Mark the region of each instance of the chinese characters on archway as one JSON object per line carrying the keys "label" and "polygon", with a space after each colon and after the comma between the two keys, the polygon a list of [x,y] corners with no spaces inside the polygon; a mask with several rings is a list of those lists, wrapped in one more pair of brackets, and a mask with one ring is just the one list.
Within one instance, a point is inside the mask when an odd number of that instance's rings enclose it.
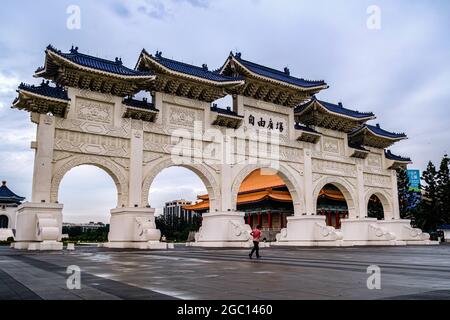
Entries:
{"label": "chinese characters on archway", "polygon": [[284,127],[283,122],[278,122],[274,123],[271,117],[268,121],[267,121],[261,117],[257,120],[253,115],[249,115],[248,120],[249,125],[255,126],[260,128],[264,128],[270,130],[276,130],[280,132],[280,133],[284,131]]}

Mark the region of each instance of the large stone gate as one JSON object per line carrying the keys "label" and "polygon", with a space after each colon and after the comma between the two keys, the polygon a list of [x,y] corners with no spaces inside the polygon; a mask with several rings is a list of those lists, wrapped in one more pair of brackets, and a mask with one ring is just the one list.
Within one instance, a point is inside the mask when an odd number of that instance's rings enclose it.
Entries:
{"label": "large stone gate", "polygon": [[[241,54],[230,54],[222,68],[211,72],[206,65],[198,67],[165,58],[160,51],[154,56],[142,51],[135,69],[124,67],[120,59],[110,61],[82,54],[74,47],[67,54],[50,46],[45,50],[45,65],[36,71],[35,76],[46,79],[38,86],[21,84],[12,107],[31,112],[31,119],[37,126],[36,141],[32,142],[35,153],[32,200],[20,206],[17,212],[15,247],[21,249],[60,249],[63,204],[58,203],[59,185],[65,174],[78,165],[93,165],[105,170],[113,179],[117,188],[117,207],[111,210],[109,247],[130,248],[165,248],[166,244],[160,242],[160,233],[155,227],[154,210],[148,202],[149,189],[156,175],[164,169],[175,165],[188,168],[199,176],[208,190],[211,210],[203,216],[202,226],[196,237],[196,246],[249,246],[249,228],[244,222],[243,213],[236,212],[236,200],[241,182],[255,169],[265,168],[273,170],[282,177],[293,197],[294,213],[277,238],[278,245],[348,245],[429,243],[428,235],[410,227],[410,220],[400,220],[395,167],[406,165],[410,161],[384,150],[395,142],[407,137],[403,134],[392,133],[365,123],[376,117],[371,113],[363,113],[344,108],[341,104],[333,104],[318,100],[315,95],[328,87],[324,81],[311,81],[292,77],[288,69],[278,71],[242,59]],[[325,225],[325,218],[316,214],[317,197],[325,184],[333,184],[344,194],[349,210],[349,218],[342,221],[341,231]],[[382,201],[385,220],[367,218],[367,203],[374,193]],[[220,108],[212,102],[227,96],[231,97],[230,108]],[[151,97],[139,100],[131,97],[143,90]]]}

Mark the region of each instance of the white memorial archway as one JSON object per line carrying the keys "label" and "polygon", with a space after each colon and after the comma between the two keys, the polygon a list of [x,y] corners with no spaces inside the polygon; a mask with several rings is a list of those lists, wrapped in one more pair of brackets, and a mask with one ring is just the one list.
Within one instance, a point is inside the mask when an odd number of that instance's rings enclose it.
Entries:
{"label": "white memorial archway", "polygon": [[[208,189],[211,211],[203,215],[203,224],[196,238],[195,246],[245,247],[249,245],[249,231],[244,222],[244,214],[236,211],[236,200],[240,184],[255,169],[274,167],[287,186],[293,199],[294,213],[277,239],[279,245],[336,245],[428,243],[427,235],[411,228],[409,220],[400,220],[395,168],[406,165],[410,160],[392,154],[384,149],[407,137],[366,123],[376,117],[372,114],[354,111],[343,106],[318,100],[315,95],[329,86],[323,81],[311,81],[292,76],[288,68],[282,71],[261,66],[243,59],[240,53],[231,53],[220,70],[210,71],[207,66],[197,67],[166,58],[158,51],[154,56],[143,50],[134,69],[126,68],[119,58],[111,61],[79,53],[76,47],[65,53],[50,46],[46,49],[44,66],[36,71],[35,76],[48,80],[38,85],[20,84],[13,108],[30,112],[32,122],[37,125],[36,141],[32,142],[35,158],[31,201],[21,205],[17,211],[15,247],[19,249],[61,249],[61,231],[63,204],[57,202],[60,181],[70,169],[82,165],[94,165],[106,171],[116,183],[118,198],[117,208],[111,208],[109,248],[166,248],[155,225],[154,210],[148,202],[149,188],[156,175],[164,169],[173,166],[185,167],[198,175]],[[335,185],[345,196],[350,212],[340,231],[326,225],[324,217],[316,215],[317,196],[323,186],[329,183]],[[367,218],[367,200],[374,192],[383,203],[386,219],[378,222]],[[233,104],[228,108],[219,108],[213,102],[228,95]],[[135,100],[132,96],[142,91],[148,92],[152,99]]]}

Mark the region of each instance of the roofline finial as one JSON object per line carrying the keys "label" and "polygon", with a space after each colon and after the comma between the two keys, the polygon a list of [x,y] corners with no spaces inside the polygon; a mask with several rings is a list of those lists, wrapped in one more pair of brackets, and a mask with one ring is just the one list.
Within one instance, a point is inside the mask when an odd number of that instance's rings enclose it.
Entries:
{"label": "roofline finial", "polygon": [[2,186],[6,186],[7,182],[8,181],[4,180],[2,182]]}

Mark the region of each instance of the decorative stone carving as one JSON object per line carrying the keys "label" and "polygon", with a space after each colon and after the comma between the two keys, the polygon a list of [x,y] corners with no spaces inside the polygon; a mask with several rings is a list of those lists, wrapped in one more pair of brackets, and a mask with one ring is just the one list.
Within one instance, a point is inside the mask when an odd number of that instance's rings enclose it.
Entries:
{"label": "decorative stone carving", "polygon": [[110,124],[112,123],[112,113],[114,105],[92,100],[77,98],[77,118],[81,120],[85,120],[89,121],[105,123]]}
{"label": "decorative stone carving", "polygon": [[193,127],[196,120],[196,114],[195,110],[190,109],[186,108],[182,108],[173,106],[170,106],[169,111],[169,123],[173,125],[182,126]]}
{"label": "decorative stone carving", "polygon": [[95,135],[78,132],[73,132],[60,130],[56,130],[55,137],[55,149],[58,150],[80,153],[104,155],[124,157],[128,156],[130,145],[129,140],[113,137]]}
{"label": "decorative stone carving", "polygon": [[64,130],[82,132],[93,134],[109,136],[127,138],[130,136],[130,129],[131,125],[129,119],[122,119],[122,126],[118,127],[106,124],[96,123],[88,121],[78,120],[74,119],[70,119],[56,118],[56,128]]}
{"label": "decorative stone carving", "polygon": [[367,164],[368,166],[377,167],[381,167],[381,156],[376,154],[370,154],[367,159]]}
{"label": "decorative stone carving", "polygon": [[387,176],[385,176],[370,174],[364,173],[364,184],[367,186],[371,186],[385,188],[391,189],[391,178]]}
{"label": "decorative stone carving", "polygon": [[92,100],[97,100],[106,102],[110,102],[110,103],[114,102],[114,98],[112,95],[98,92],[84,89],[79,89],[78,91],[78,95],[84,98]]}
{"label": "decorative stone carving", "polygon": [[334,175],[351,176],[356,176],[356,169],[354,165],[338,162],[317,159],[313,159],[312,164],[312,168],[314,172],[321,173],[325,173]]}
{"label": "decorative stone carving", "polygon": [[327,137],[323,139],[323,150],[326,152],[340,154],[339,145],[339,140]]}

